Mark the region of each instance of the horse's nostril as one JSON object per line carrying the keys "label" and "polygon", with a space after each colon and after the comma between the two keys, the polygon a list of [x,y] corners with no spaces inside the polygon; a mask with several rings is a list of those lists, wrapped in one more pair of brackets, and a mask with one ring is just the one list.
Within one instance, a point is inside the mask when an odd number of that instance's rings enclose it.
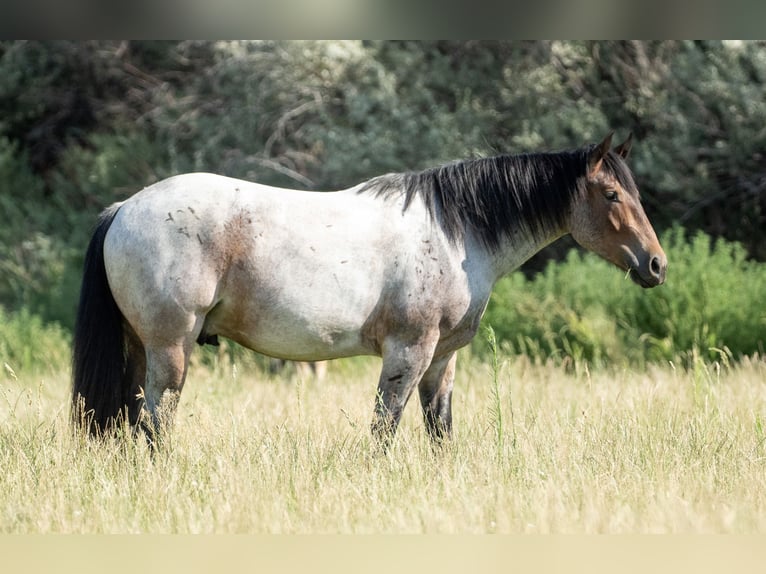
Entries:
{"label": "horse's nostril", "polygon": [[662,264],[659,257],[656,256],[651,258],[650,263],[650,269],[651,273],[655,276],[660,276],[662,271]]}

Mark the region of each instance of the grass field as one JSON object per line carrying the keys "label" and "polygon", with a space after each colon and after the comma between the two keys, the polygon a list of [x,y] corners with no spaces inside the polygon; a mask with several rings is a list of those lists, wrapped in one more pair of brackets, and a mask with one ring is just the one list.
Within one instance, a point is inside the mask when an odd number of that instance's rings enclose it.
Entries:
{"label": "grass field", "polygon": [[434,451],[426,438],[416,397],[409,404],[394,447],[384,454],[375,449],[368,432],[379,361],[359,358],[332,363],[323,382],[271,376],[241,368],[193,366],[182,398],[171,442],[153,458],[143,442],[124,440],[97,443],[73,437],[68,429],[68,371],[44,376],[11,371],[0,372],[0,533],[705,533],[766,533],[766,359],[753,357],[734,364],[697,362],[686,372],[670,364],[645,371],[599,371],[535,365],[523,359],[501,360],[497,369],[465,353],[459,362],[454,402],[455,436],[452,443]]}

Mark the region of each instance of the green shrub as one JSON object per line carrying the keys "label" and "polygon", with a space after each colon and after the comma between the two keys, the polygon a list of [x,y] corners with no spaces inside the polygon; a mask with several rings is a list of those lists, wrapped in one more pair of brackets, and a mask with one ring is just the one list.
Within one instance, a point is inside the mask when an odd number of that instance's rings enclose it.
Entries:
{"label": "green shrub", "polygon": [[34,175],[30,170],[24,153],[19,152],[16,145],[4,138],[0,139],[0,304],[15,309],[26,307],[34,312],[49,315],[46,311],[56,306],[62,297],[61,287],[67,284],[63,279],[71,249],[55,236],[60,226],[60,211],[51,206],[45,192],[42,180]]}
{"label": "green shrub", "polygon": [[168,175],[161,167],[167,163],[157,151],[157,147],[143,136],[95,135],[90,138],[90,148],[71,146],[62,154],[63,160],[59,169],[50,173],[44,186],[42,179],[31,173],[24,154],[18,152],[14,144],[0,137],[0,282],[0,304],[9,309],[25,308],[47,321],[56,321],[69,328],[73,326],[84,254],[99,213],[106,206],[131,195],[156,179]]}
{"label": "green shrub", "polygon": [[71,337],[69,332],[56,323],[44,323],[41,318],[25,309],[11,313],[7,312],[0,306],[0,379],[10,376],[15,377],[17,373],[28,371],[52,373],[68,368],[70,360],[70,345]]}
{"label": "green shrub", "polygon": [[[483,321],[495,329],[499,343],[510,353],[524,354],[541,361],[549,359],[626,364],[688,359],[695,353],[714,361],[722,355],[741,356],[763,351],[766,340],[766,308],[763,297],[766,292],[766,265],[748,260],[742,245],[722,240],[714,241],[700,232],[688,238],[682,229],[676,228],[664,234],[662,241],[669,260],[668,278],[665,286],[643,291],[610,265],[593,254],[572,250],[564,262],[549,264],[543,272],[529,280],[519,273],[503,279],[496,287]],[[478,340],[474,347],[483,352],[483,343]]]}

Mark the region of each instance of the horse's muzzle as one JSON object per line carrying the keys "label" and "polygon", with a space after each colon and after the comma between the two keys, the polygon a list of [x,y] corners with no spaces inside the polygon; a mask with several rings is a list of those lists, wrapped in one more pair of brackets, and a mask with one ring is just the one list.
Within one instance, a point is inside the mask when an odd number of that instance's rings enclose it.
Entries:
{"label": "horse's muzzle", "polygon": [[663,252],[660,254],[651,256],[646,264],[641,266],[639,269],[631,268],[629,274],[630,278],[637,284],[644,288],[651,288],[662,284],[665,282],[667,266],[667,259]]}

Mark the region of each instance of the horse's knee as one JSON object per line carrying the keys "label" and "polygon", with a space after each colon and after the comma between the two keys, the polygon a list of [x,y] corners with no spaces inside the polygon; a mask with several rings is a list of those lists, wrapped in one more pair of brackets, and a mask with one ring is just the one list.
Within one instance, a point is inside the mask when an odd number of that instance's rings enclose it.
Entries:
{"label": "horse's knee", "polygon": [[398,375],[384,375],[379,382],[375,405],[373,421],[371,427],[372,434],[377,443],[385,449],[390,444],[397,430],[403,411],[417,381]]}
{"label": "horse's knee", "polygon": [[379,385],[375,406],[374,419],[372,425],[372,429],[373,435],[377,438],[383,438],[395,434],[397,428],[405,405],[406,405],[408,394],[404,384],[398,388],[392,385]]}

